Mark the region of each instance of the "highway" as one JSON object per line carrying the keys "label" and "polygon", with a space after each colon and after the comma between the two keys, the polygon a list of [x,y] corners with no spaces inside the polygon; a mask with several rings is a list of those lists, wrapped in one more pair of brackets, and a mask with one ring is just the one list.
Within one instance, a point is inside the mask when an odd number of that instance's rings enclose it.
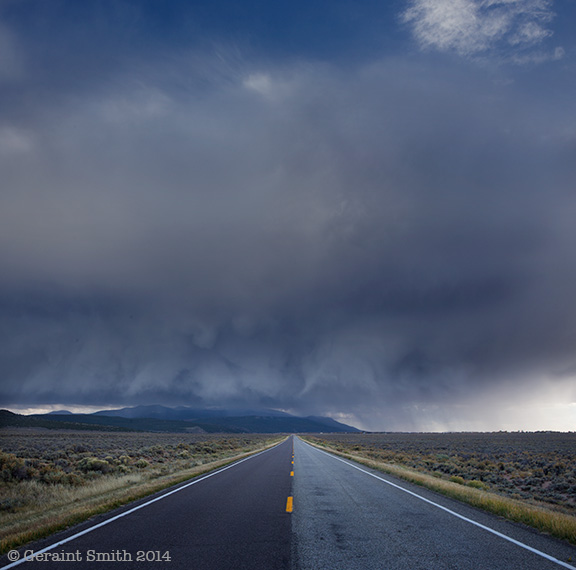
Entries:
{"label": "highway", "polygon": [[[494,516],[362,466],[346,461],[321,451],[297,439],[295,445],[294,509],[293,516],[293,565],[300,570],[555,570],[576,567],[566,562],[571,558],[576,566],[576,548],[564,544]],[[473,521],[564,562],[563,566],[477,526]]]}
{"label": "highway", "polygon": [[[147,499],[78,527],[69,532],[21,549],[22,557],[27,549],[35,552],[124,513],[129,513],[47,552],[45,556],[61,553],[71,554],[69,561],[35,560],[18,565],[21,569],[53,570],[64,568],[71,570],[105,569],[122,570],[132,569],[209,570],[266,570],[290,568],[291,514],[286,511],[287,498],[291,496],[292,440],[288,439],[276,447],[195,480],[195,484],[177,486],[182,489],[149,504]],[[138,561],[139,553],[143,553],[144,561]],[[5,556],[0,567],[5,566]]]}
{"label": "highway", "polygon": [[[19,550],[19,560],[11,563],[5,555],[0,561],[0,568],[45,569],[119,569],[146,568],[200,570],[248,569],[253,570],[397,570],[541,570],[576,569],[576,548],[531,530],[321,451],[292,436],[276,447],[100,517]],[[44,560],[23,560],[33,552]]]}

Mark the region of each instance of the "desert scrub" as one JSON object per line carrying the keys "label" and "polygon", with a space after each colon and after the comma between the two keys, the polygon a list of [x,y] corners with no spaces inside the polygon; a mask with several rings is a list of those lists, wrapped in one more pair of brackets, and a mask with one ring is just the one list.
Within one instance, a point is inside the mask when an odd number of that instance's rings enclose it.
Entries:
{"label": "desert scrub", "polygon": [[0,430],[0,553],[38,538],[99,513],[154,492],[208,470],[248,451],[260,449],[280,439],[269,435],[168,434],[101,432],[49,432],[13,429]]}
{"label": "desert scrub", "polygon": [[329,434],[302,437],[310,442],[385,472],[426,487],[515,521],[524,523],[576,544],[576,488],[574,484],[576,453],[576,433],[507,433],[449,434]]}
{"label": "desert scrub", "polygon": [[576,514],[576,433],[540,432],[497,432],[493,433],[420,433],[346,434],[325,434],[314,440],[324,443],[337,450],[388,463],[407,467],[434,475],[440,479],[461,478],[462,484],[492,491],[513,498],[538,503],[544,503],[569,514]]}

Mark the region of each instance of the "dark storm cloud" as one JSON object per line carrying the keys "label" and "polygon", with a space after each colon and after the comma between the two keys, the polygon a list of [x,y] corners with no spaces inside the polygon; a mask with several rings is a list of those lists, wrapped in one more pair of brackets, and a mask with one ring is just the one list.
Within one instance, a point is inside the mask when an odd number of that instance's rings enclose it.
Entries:
{"label": "dark storm cloud", "polygon": [[[62,75],[43,88],[53,96],[34,100],[32,117],[25,114],[26,100],[0,112],[1,223],[0,398],[5,405],[64,404],[118,405],[156,402],[197,405],[261,405],[311,413],[348,413],[369,427],[414,429],[426,425],[423,410],[488,401],[491,395],[569,383],[576,338],[576,316],[572,296],[576,266],[571,246],[575,242],[573,189],[576,137],[565,116],[573,116],[573,104],[554,108],[543,89],[529,94],[499,72],[390,58],[346,69],[320,63],[257,65],[232,48],[177,50],[169,58],[131,59],[131,64],[90,77],[95,91],[61,87]],[[18,90],[31,90],[34,82],[21,62]],[[441,425],[451,425],[444,411],[434,417]]]}

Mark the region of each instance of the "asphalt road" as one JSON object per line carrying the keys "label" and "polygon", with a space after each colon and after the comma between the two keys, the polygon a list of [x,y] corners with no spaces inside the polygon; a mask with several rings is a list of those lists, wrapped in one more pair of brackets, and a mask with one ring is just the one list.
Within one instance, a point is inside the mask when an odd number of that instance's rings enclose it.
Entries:
{"label": "asphalt road", "polygon": [[[560,542],[460,503],[361,466],[336,458],[296,439],[295,444],[294,508],[292,522],[293,544],[293,568],[300,570],[555,570],[576,565],[576,548]],[[473,524],[474,521],[566,563],[570,558],[575,561],[562,566]],[[414,496],[403,489],[419,495]]]}
{"label": "asphalt road", "polygon": [[[63,568],[71,570],[135,569],[206,570],[281,570],[290,568],[290,541],[291,515],[286,511],[287,499],[291,495],[292,439],[290,438],[278,446],[231,466],[148,505],[146,499],[137,503],[145,506],[49,551],[44,556],[60,554],[70,557],[68,561],[29,561],[19,565],[18,569],[54,570]],[[50,545],[134,508],[133,504],[123,510],[76,528],[71,532],[54,536],[49,540],[26,547],[37,552]],[[0,567],[4,567],[8,558],[3,557]],[[138,561],[139,553],[144,553],[144,561]],[[24,557],[25,548],[19,552]],[[100,560],[89,560],[99,556]]]}
{"label": "asphalt road", "polygon": [[[28,550],[37,553],[48,547],[43,561],[23,561],[17,568],[60,569],[114,569],[143,568],[201,570],[245,569],[256,570],[445,570],[541,570],[576,569],[576,548],[531,530],[323,452],[294,437],[274,448],[155,496],[130,505],[20,550],[21,561]],[[4,556],[0,561],[0,568],[16,567]]]}

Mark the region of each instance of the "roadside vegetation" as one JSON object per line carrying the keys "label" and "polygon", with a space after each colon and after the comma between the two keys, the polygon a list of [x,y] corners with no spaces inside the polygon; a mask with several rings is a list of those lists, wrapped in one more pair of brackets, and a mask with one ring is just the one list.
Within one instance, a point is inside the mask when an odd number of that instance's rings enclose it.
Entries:
{"label": "roadside vegetation", "polygon": [[473,505],[509,519],[529,525],[576,545],[576,433],[539,432],[533,433],[499,433],[457,433],[435,434],[396,433],[382,434],[324,434],[320,436],[300,436],[305,440],[343,456]]}
{"label": "roadside vegetation", "polygon": [[96,515],[109,510],[225,464],[244,455],[264,448],[283,438],[277,436],[254,434],[174,434],[46,431],[19,429],[0,429],[0,554]]}

